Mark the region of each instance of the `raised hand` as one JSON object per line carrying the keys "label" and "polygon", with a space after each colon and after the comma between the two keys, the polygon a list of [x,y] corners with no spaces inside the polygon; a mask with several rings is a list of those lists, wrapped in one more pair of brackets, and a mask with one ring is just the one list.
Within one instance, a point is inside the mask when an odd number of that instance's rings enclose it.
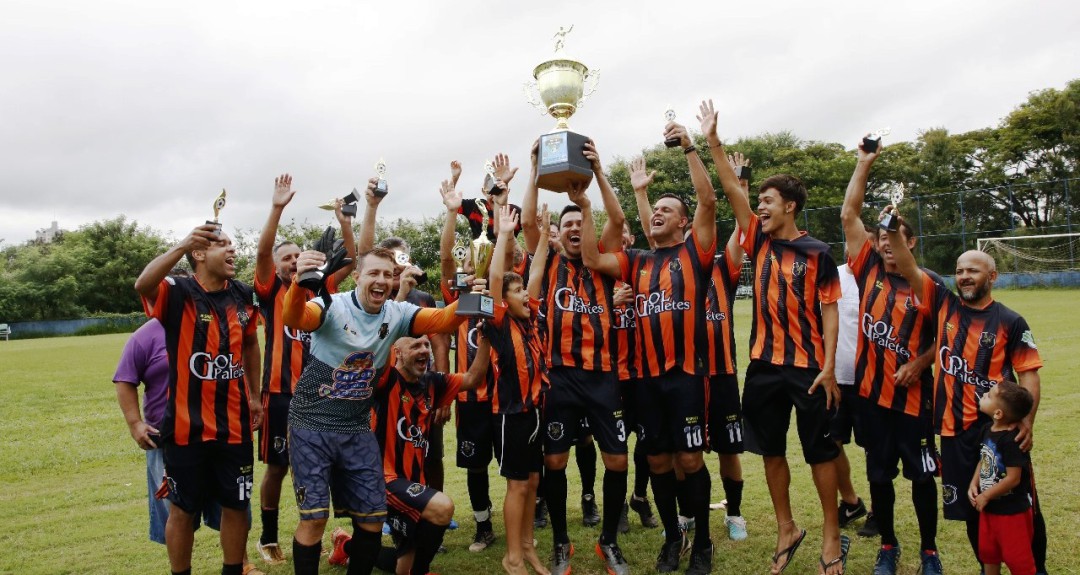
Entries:
{"label": "raised hand", "polygon": [[451,183],[452,187],[456,187],[462,172],[461,162],[454,160],[450,162],[451,176]]}
{"label": "raised hand", "polygon": [[664,139],[667,140],[678,139],[681,147],[686,148],[692,145],[692,142],[686,129],[684,126],[673,121],[666,123],[664,134]]}
{"label": "raised hand", "polygon": [[377,186],[379,178],[377,177],[373,177],[368,180],[369,181],[365,190],[365,195],[368,206],[378,206],[385,196],[377,196],[374,192]]}
{"label": "raised hand", "polygon": [[499,227],[500,233],[507,233],[512,234],[516,228],[518,223],[519,215],[516,210],[511,210],[509,206],[505,205],[500,206],[498,215],[499,219]]}
{"label": "raised hand", "polygon": [[337,220],[340,225],[347,226],[350,224],[351,216],[346,215],[342,210],[345,204],[343,199],[339,198],[335,200],[335,216]]}
{"label": "raised hand", "polygon": [[582,182],[571,182],[569,185],[569,189],[567,192],[568,199],[573,203],[583,209],[589,208],[591,204],[586,194],[587,184]]}
{"label": "raised hand", "polygon": [[702,132],[706,137],[710,145],[716,145],[720,143],[719,137],[717,133],[717,120],[718,114],[715,110],[711,99],[706,101],[702,101],[699,107],[699,114],[696,116],[700,123]]}
{"label": "raised hand", "polygon": [[884,150],[883,145],[879,140],[876,152],[869,152],[864,149],[863,143],[861,140],[858,144],[857,157],[859,162],[868,162],[872,163],[881,153]]}
{"label": "raised hand", "polygon": [[656,170],[646,171],[646,163],[643,156],[635,158],[630,165],[631,172],[630,179],[632,187],[636,192],[641,191],[645,191],[652,182],[656,174]]}
{"label": "raised hand", "polygon": [[590,139],[585,142],[583,156],[590,162],[592,169],[595,174],[601,174],[603,171],[600,159],[593,140]]}
{"label": "raised hand", "polygon": [[751,160],[743,155],[740,151],[727,155],[727,159],[730,166],[734,169],[741,167],[747,167],[751,166]]}
{"label": "raised hand", "polygon": [[534,142],[531,148],[530,156],[531,162],[531,167],[533,172],[536,172],[538,167],[538,160],[540,140],[538,139],[534,141]]}
{"label": "raised hand", "polygon": [[212,243],[218,241],[219,237],[219,229],[217,224],[203,224],[193,229],[191,233],[181,242],[185,252],[189,252],[195,250],[204,250],[210,247]]}
{"label": "raised hand", "polygon": [[271,204],[275,207],[285,207],[291,200],[295,194],[295,190],[291,190],[292,178],[289,174],[284,174],[275,179],[274,190]]}
{"label": "raised hand", "polygon": [[508,185],[518,170],[517,167],[511,168],[509,164],[509,160],[507,155],[501,153],[496,155],[494,163],[495,171],[494,175],[496,180],[500,180]]}
{"label": "raised hand", "polygon": [[497,188],[502,191],[498,193],[488,196],[488,198],[492,201],[494,205],[501,206],[506,206],[508,202],[507,184],[503,181],[499,179],[496,179],[495,184]]}
{"label": "raised hand", "polygon": [[551,228],[548,204],[544,203],[538,216],[537,217],[537,225],[539,229],[542,242],[550,237],[550,226]]}
{"label": "raised hand", "polygon": [[440,192],[443,203],[449,212],[456,214],[462,206],[462,193],[456,190],[454,182],[450,180],[445,180],[441,183]]}

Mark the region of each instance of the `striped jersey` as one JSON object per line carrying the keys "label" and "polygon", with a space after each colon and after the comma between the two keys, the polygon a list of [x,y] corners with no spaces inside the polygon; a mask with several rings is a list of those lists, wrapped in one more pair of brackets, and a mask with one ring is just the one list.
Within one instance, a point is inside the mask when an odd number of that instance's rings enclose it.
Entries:
{"label": "striped jersey", "polygon": [[725,248],[724,252],[716,255],[712,271],[707,297],[706,313],[709,361],[709,375],[736,374],[734,329],[733,320],[735,294],[741,272],[741,261],[735,261],[730,250]]}
{"label": "striped jersey", "polygon": [[399,478],[422,484],[427,484],[424,472],[424,460],[430,448],[429,436],[436,410],[452,404],[463,381],[463,375],[426,372],[417,382],[407,383],[396,368],[390,368],[384,374],[376,392],[377,416],[377,435],[383,455],[384,476],[386,483]]}
{"label": "striped jersey", "polygon": [[[269,283],[260,282],[257,273],[254,286],[264,324],[264,348],[262,378],[262,391],[274,394],[284,394],[291,395],[299,378],[310,347],[310,333],[285,326],[282,317],[282,309],[288,286],[274,273]],[[336,282],[330,279],[327,286],[333,294],[336,289]],[[313,293],[309,291],[308,298],[315,297]]]}
{"label": "striped jersey", "polygon": [[617,369],[617,358],[621,352],[618,339],[613,336],[612,328],[615,321],[613,298],[615,280],[603,274],[595,273],[584,265],[581,259],[569,258],[554,251],[549,251],[542,282],[540,299],[543,303],[546,342],[545,357],[548,367],[572,367],[589,371],[613,371]]}
{"label": "striped jersey", "polygon": [[[455,355],[456,371],[460,373],[466,373],[476,356],[479,342],[478,324],[482,317],[470,317],[458,327],[455,336]],[[487,371],[485,382],[473,389],[459,392],[458,401],[490,401],[489,390],[494,387],[497,375],[497,369],[495,365],[490,365]],[[459,292],[448,289],[448,284],[444,281],[441,288],[444,302],[448,305],[458,300]]]}
{"label": "striped jersey", "polygon": [[523,320],[510,316],[505,302],[495,307],[494,317],[484,322],[483,333],[488,338],[492,351],[493,363],[498,365],[498,375],[494,389],[491,394],[492,413],[497,415],[523,413],[539,408],[541,391],[547,386],[546,367],[544,363],[542,342],[537,329],[537,316],[540,304],[539,300],[530,299],[529,304],[531,315],[529,319]]}

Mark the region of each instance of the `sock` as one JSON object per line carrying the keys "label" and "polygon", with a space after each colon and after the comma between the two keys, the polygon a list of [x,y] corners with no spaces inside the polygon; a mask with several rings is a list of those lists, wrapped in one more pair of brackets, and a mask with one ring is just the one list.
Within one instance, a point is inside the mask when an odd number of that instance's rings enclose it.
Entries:
{"label": "sock", "polygon": [[679,480],[676,476],[676,491],[675,496],[677,501],[678,515],[689,518],[694,516],[694,503],[693,501],[694,495],[689,488],[684,475],[684,480]]}
{"label": "sock", "polygon": [[318,575],[319,563],[322,548],[321,541],[309,546],[302,545],[294,539],[293,542],[293,562],[295,575]]}
{"label": "sock", "polygon": [[467,490],[477,523],[477,530],[491,531],[491,509],[489,477],[486,469],[468,469],[467,474]]}
{"label": "sock", "polygon": [[676,508],[676,488],[677,480],[674,470],[661,474],[651,474],[652,485],[654,500],[660,518],[666,532],[666,541],[670,543],[679,540],[681,536],[679,529]]}
{"label": "sock", "polygon": [[1032,548],[1037,573],[1047,573],[1046,563],[1047,543],[1047,533],[1045,520],[1036,494],[1034,507]]}
{"label": "sock", "polygon": [[[936,533],[938,521],[938,493],[936,481],[932,478],[924,482],[912,484],[912,498],[919,527],[921,542],[921,550],[937,550],[936,543]],[[873,498],[874,506],[877,507],[877,500]]]}
{"label": "sock", "polygon": [[710,542],[709,527],[709,517],[710,511],[709,507],[711,495],[711,476],[707,466],[703,466],[697,471],[686,475],[685,486],[691,495],[690,499],[692,515],[695,519],[695,530],[693,546],[694,550],[702,550],[707,548]]}
{"label": "sock", "polygon": [[278,509],[270,509],[262,508],[261,513],[262,533],[260,539],[260,544],[264,545],[272,543],[277,543],[278,539],[278,522],[279,514]]}
{"label": "sock", "polygon": [[381,546],[375,564],[376,569],[392,574],[396,573],[397,559],[397,550],[391,547]]}
{"label": "sock", "polygon": [[648,484],[650,475],[647,457],[643,448],[643,442],[637,441],[633,454],[635,479],[633,496],[639,499],[645,499],[647,495]]}
{"label": "sock", "polygon": [[191,568],[189,567],[188,569],[181,571],[172,571],[170,572],[174,575],[191,575]]}
{"label": "sock", "polygon": [[727,500],[726,513],[729,516],[741,516],[741,504],[744,482],[740,480],[736,480],[725,477],[722,477],[722,482],[726,500]]}
{"label": "sock", "polygon": [[547,469],[545,473],[545,493],[550,523],[553,533],[553,542],[557,544],[569,543],[567,528],[567,512],[566,508],[567,486],[566,469],[554,470]]}
{"label": "sock", "polygon": [[426,521],[421,521],[416,527],[415,548],[415,556],[411,572],[413,574],[426,575],[430,570],[431,563],[442,543],[447,526],[435,525]]}
{"label": "sock", "polygon": [[346,575],[371,575],[381,546],[381,532],[371,532],[360,529],[354,522],[354,533],[352,538],[346,545],[349,558],[349,562]]}
{"label": "sock", "polygon": [[243,571],[243,563],[236,564],[222,564],[221,575],[242,575]]}
{"label": "sock", "polygon": [[966,528],[968,539],[976,559],[980,566],[982,566],[982,562],[979,558],[979,517],[978,513],[972,512],[973,517],[966,520]]}
{"label": "sock", "polygon": [[899,544],[895,533],[894,517],[895,493],[893,482],[870,482],[870,492],[874,513],[874,518],[879,530],[881,544],[895,546]]}
{"label": "sock", "polygon": [[627,488],[628,471],[621,471],[605,470],[603,478],[603,490],[602,529],[601,540],[606,543],[617,541],[618,526],[621,518],[622,506],[621,502],[625,501]]}
{"label": "sock", "polygon": [[578,444],[575,449],[575,457],[581,480],[582,495],[595,495],[595,490],[597,453],[595,442],[590,442],[586,444]]}

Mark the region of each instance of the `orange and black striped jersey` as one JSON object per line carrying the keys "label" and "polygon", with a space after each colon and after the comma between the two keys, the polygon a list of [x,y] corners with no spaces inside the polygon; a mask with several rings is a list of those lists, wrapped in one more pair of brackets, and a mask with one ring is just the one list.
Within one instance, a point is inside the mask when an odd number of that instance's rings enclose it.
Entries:
{"label": "orange and black striped jersey", "polygon": [[637,325],[636,333],[637,357],[633,368],[639,377],[656,377],[672,369],[678,369],[690,374],[707,375],[708,365],[700,350],[705,350],[708,344],[705,315],[707,288],[710,278],[716,245],[700,246],[695,234],[691,233],[684,243],[655,250],[628,250],[615,253],[620,265],[620,278],[632,286],[634,293],[634,309]]}
{"label": "orange and black striped jersey", "polygon": [[539,300],[530,299],[529,304],[531,314],[529,319],[523,320],[511,317],[505,302],[495,307],[494,317],[485,321],[482,334],[489,339],[492,351],[492,362],[498,366],[498,374],[494,390],[491,394],[492,413],[497,415],[523,413],[539,408],[541,391],[547,386],[547,376],[543,356],[543,347],[537,328],[537,316],[540,304]]}
{"label": "orange and black striped jersey", "polygon": [[[275,273],[269,283],[260,282],[257,273],[254,286],[264,326],[264,346],[262,380],[262,391],[274,394],[292,394],[310,350],[310,334],[304,331],[287,327],[282,320],[282,309],[288,286]],[[326,285],[333,294],[336,290],[336,282],[331,277]],[[314,297],[314,293],[308,292],[308,298]]]}
{"label": "orange and black striped jersey", "polygon": [[[859,312],[859,335],[857,342],[854,381],[858,383],[860,395],[879,406],[917,417],[926,413],[929,406],[934,372],[929,367],[919,375],[919,385],[895,387],[896,370],[922,353],[931,350],[935,334],[934,318],[927,308],[917,306],[909,283],[900,275],[887,273],[883,259],[873,248],[868,239],[854,258],[848,261],[860,293]],[[940,284],[941,278],[928,270],[924,270],[932,281]]]}
{"label": "orange and black striped jersey", "polygon": [[425,485],[424,462],[430,447],[429,436],[436,410],[451,405],[463,382],[463,375],[426,372],[417,382],[407,383],[395,367],[385,371],[376,391],[377,421],[376,433],[383,455],[384,478],[386,482],[401,478]]}
{"label": "orange and black striped jersey", "polygon": [[1043,365],[1030,328],[1022,316],[995,300],[982,309],[965,306],[960,297],[944,286],[924,276],[923,289],[918,303],[936,314],[937,326],[936,377],[934,391],[934,422],[937,433],[943,436],[953,436],[968,429],[980,419],[990,421],[978,411],[978,400],[991,388],[1005,378],[1017,381],[1015,373],[1039,369]]}
{"label": "orange and black striped jersey", "polygon": [[248,392],[244,373],[243,344],[244,336],[255,336],[258,312],[252,289],[241,282],[229,280],[221,291],[207,292],[196,278],[167,277],[159,285],[157,297],[153,305],[143,298],[144,310],[149,317],[157,319],[164,326],[170,366],[169,393],[165,414],[160,431],[164,439],[171,438],[178,446],[210,441],[219,441],[231,444],[251,443]]}
{"label": "orange and black striped jersey", "polygon": [[819,370],[825,362],[821,306],[834,303],[840,299],[841,291],[837,267],[829,252],[828,245],[807,235],[804,231],[794,240],[774,240],[762,231],[757,214],[751,214],[749,229],[740,234],[741,245],[752,258],[754,273],[753,291],[754,317],[751,328],[750,358],[774,364]]}
{"label": "orange and black striped jersey", "polygon": [[736,374],[735,349],[735,342],[733,324],[733,316],[735,293],[741,272],[741,261],[735,261],[729,249],[715,256],[707,298],[706,312],[709,362],[709,375]]}
{"label": "orange and black striped jersey", "polygon": [[613,295],[615,280],[603,274],[593,272],[579,259],[569,258],[550,250],[545,265],[540,298],[542,303],[545,341],[545,357],[548,367],[571,367],[591,371],[613,371],[617,369],[617,358],[621,353],[618,338],[613,337],[614,313]]}
{"label": "orange and black striped jersey", "polygon": [[633,307],[629,303],[614,307],[613,337],[617,340],[618,349],[617,362],[618,377],[619,381],[626,381],[637,377],[635,368],[637,364],[636,357],[637,351],[635,334],[636,330],[636,319]]}
{"label": "orange and black striped jersey", "polygon": [[[467,321],[459,325],[455,335],[455,355],[456,371],[460,373],[467,372],[475,357],[478,347],[479,329],[477,325],[482,318],[478,317],[469,317]],[[495,365],[490,365],[486,375],[485,382],[474,389],[460,392],[458,396],[458,401],[476,401],[485,402],[490,401],[489,392],[494,387],[498,371]],[[456,301],[459,296],[458,292],[448,288],[448,284],[444,281],[441,288],[444,302],[448,305]]]}

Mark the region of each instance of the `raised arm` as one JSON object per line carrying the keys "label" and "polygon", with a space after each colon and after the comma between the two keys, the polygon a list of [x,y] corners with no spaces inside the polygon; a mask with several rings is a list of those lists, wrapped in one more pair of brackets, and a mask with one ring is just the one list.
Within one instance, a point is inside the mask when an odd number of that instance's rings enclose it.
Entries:
{"label": "raised arm", "polygon": [[153,259],[140,274],[135,283],[135,289],[147,302],[150,308],[154,307],[157,297],[160,283],[183,257],[190,251],[208,249],[212,243],[218,240],[218,226],[214,224],[205,224],[195,228],[187,237],[164,253]]}
{"label": "raised arm", "polygon": [[[443,228],[440,241],[440,266],[442,282],[453,282],[456,274],[456,263],[451,255],[456,239],[456,228],[457,216],[462,204],[462,195],[455,187],[452,179],[443,181],[440,188],[440,193],[444,205],[447,209],[446,218]],[[451,165],[459,164],[455,160]]]}
{"label": "raised arm", "polygon": [[[685,127],[674,122],[669,122],[665,131],[665,139],[671,139],[678,138],[688,162],[691,179],[697,199],[697,206],[694,213],[693,224],[693,230],[701,248],[715,246],[716,230],[716,202],[715,191],[711,183],[708,172],[703,163]],[[715,133],[715,113],[711,117],[714,125],[712,129]]]}
{"label": "raised arm", "polygon": [[490,265],[489,273],[490,283],[490,294],[496,306],[500,305],[503,300],[502,294],[503,276],[508,269],[507,263],[510,257],[507,253],[508,244],[513,241],[513,230],[517,222],[517,214],[511,211],[508,206],[499,206],[497,217],[499,224],[499,232]]}
{"label": "raised arm", "polygon": [[[540,234],[536,220],[538,196],[538,190],[536,184],[538,165],[539,138],[533,144],[531,151],[531,172],[526,185],[525,195],[522,201],[522,211],[521,218],[525,243],[525,248],[528,253],[535,253]],[[546,227],[548,222],[543,222],[539,227]]]}
{"label": "raised arm", "polygon": [[601,234],[600,243],[605,252],[611,253],[619,250],[622,245],[622,235],[625,215],[612,187],[604,172],[600,159],[593,140],[588,140],[585,145],[584,157],[589,160],[600,190],[602,202],[608,218]]}
{"label": "raised arm", "polygon": [[[308,301],[308,291],[300,286],[298,281],[293,281],[286,293],[282,311],[282,319],[284,324],[292,328],[310,332],[319,328],[323,322],[325,310],[318,304],[313,301]],[[309,271],[316,270],[325,263],[326,257],[322,252],[311,250],[302,252],[297,259],[297,276]]]}
{"label": "raised arm", "polygon": [[344,214],[342,210],[344,203],[341,199],[336,200],[335,215],[340,227],[341,236],[346,253],[346,257],[352,260],[352,263],[334,272],[331,281],[334,286],[339,284],[352,273],[355,266],[357,249],[356,246],[355,235],[352,228],[352,218]]}
{"label": "raised arm", "polygon": [[727,162],[726,153],[717,132],[717,113],[714,108],[713,102],[710,100],[701,102],[698,118],[710,149],[710,153],[716,166],[719,180],[735,217],[738,228],[742,230],[749,229],[752,210],[748,196],[743,190],[733,168]]}
{"label": "raised arm", "polygon": [[271,211],[261,232],[257,246],[255,269],[255,285],[268,284],[272,279],[275,272],[273,257],[273,249],[281,215],[285,207],[296,193],[291,187],[292,179],[289,174],[284,174],[275,179]]}
{"label": "raised arm", "polygon": [[416,316],[409,331],[413,336],[418,337],[427,334],[441,334],[452,333],[467,318],[456,315],[457,307],[456,301],[442,308],[423,308],[417,311]]}
{"label": "raised arm", "polygon": [[591,203],[585,192],[586,186],[582,184],[572,184],[568,194],[569,199],[581,208],[582,214],[581,249],[582,259],[586,266],[593,270],[601,272],[608,276],[618,278],[622,276],[618,258],[612,253],[600,253],[591,208]]}
{"label": "raised arm", "polygon": [[651,226],[649,222],[653,211],[648,198],[648,187],[652,182],[656,174],[655,170],[647,171],[645,159],[641,156],[634,159],[630,165],[630,179],[635,197],[639,220],[648,243],[651,249],[655,250],[656,246],[650,232]]}
{"label": "raised arm", "polygon": [[867,240],[868,236],[860,216],[865,197],[867,182],[872,165],[882,149],[879,144],[877,153],[868,153],[860,142],[858,146],[858,161],[847,188],[841,212],[841,218],[846,244],[846,252],[852,260],[859,254]]}
{"label": "raised arm", "polygon": [[377,176],[369,179],[367,187],[365,191],[366,203],[366,207],[363,221],[361,225],[358,244],[356,248],[360,254],[365,254],[375,247],[375,234],[377,218],[377,210],[379,205],[385,196],[381,197],[375,195],[374,192],[378,182]]}
{"label": "raised arm", "polygon": [[[741,267],[744,255],[744,251],[739,240],[739,230],[737,226],[729,238],[726,248],[730,256],[732,265]],[[727,155],[727,161],[729,166],[734,170],[739,167],[745,167],[749,168],[751,161],[740,152],[734,152],[736,153]],[[745,197],[749,198],[749,180],[741,177],[740,176],[739,183]]]}
{"label": "raised arm", "polygon": [[543,280],[544,270],[548,256],[549,246],[550,226],[542,223],[550,221],[550,218],[547,204],[544,204],[539,217],[540,221],[539,229],[540,233],[540,238],[531,264],[528,285],[526,286],[530,297],[534,299],[539,298]]}
{"label": "raised arm", "polygon": [[[900,273],[909,283],[913,294],[923,294],[924,281],[932,281],[919,268],[913,255],[910,251],[898,227],[897,231],[887,231],[894,259]],[[889,212],[896,213],[899,218],[899,213],[894,206],[888,204],[880,214],[879,219]]]}
{"label": "raised arm", "polygon": [[476,354],[472,363],[467,371],[464,375],[461,389],[466,391],[474,389],[485,382],[487,373],[490,363],[490,344],[480,329],[477,329],[477,336],[479,340]]}

